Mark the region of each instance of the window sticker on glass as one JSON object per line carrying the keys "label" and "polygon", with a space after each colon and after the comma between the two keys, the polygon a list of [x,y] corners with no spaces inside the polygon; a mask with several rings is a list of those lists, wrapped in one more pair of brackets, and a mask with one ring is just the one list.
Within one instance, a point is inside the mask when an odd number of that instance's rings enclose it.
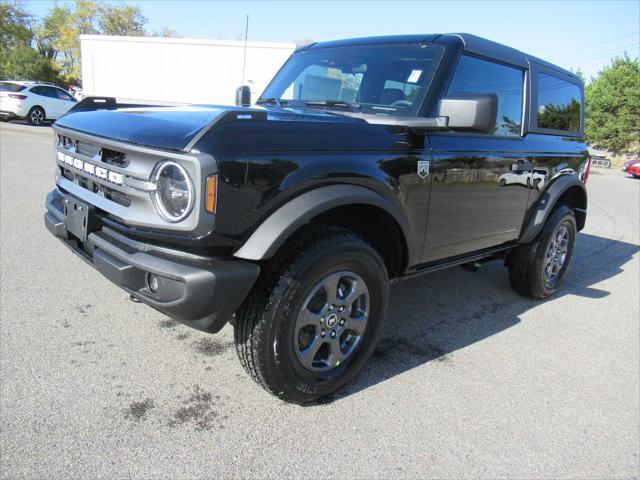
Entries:
{"label": "window sticker on glass", "polygon": [[412,70],[407,80],[407,82],[412,83],[417,83],[419,79],[421,74],[422,74],[422,70]]}

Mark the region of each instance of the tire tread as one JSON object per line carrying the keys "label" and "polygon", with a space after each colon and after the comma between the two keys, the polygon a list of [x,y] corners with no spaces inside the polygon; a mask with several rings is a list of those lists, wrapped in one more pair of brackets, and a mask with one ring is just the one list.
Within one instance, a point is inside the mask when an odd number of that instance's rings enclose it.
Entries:
{"label": "tire tread", "polygon": [[269,361],[269,346],[263,344],[268,337],[269,321],[269,312],[276,308],[289,286],[290,281],[287,273],[296,271],[305,262],[307,256],[338,241],[364,242],[368,247],[373,248],[357,234],[343,228],[331,226],[322,226],[304,230],[286,243],[276,256],[267,263],[258,281],[243,304],[237,312],[234,331],[236,351],[242,366],[249,376],[264,389],[283,400],[298,403],[299,399],[295,398],[283,390],[278,381],[278,376]]}

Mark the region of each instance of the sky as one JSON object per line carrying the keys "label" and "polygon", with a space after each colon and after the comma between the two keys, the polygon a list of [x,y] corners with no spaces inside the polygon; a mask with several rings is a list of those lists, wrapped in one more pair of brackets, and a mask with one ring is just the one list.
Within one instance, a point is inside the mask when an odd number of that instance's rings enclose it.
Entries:
{"label": "sky", "polygon": [[[148,20],[147,29],[153,31],[167,26],[186,38],[205,38],[235,40],[244,38],[245,18],[249,15],[249,41],[293,42],[308,39],[316,41],[379,35],[460,32],[472,33],[505,44],[575,71],[579,67],[588,79],[609,63],[612,56],[627,54],[634,59],[640,55],[640,0],[618,1],[455,1],[443,2],[411,1],[255,1],[239,2],[137,0],[108,3],[137,5]],[[66,5],[68,1],[31,0],[24,2],[26,9],[38,16],[44,16],[53,5]]]}

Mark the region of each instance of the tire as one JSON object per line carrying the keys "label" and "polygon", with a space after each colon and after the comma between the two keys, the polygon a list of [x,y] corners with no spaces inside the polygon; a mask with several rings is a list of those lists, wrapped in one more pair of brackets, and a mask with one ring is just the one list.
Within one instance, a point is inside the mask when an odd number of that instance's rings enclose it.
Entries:
{"label": "tire", "polygon": [[46,119],[46,115],[44,109],[36,106],[31,108],[27,115],[27,120],[29,124],[35,126],[39,126],[43,125]]}
{"label": "tire", "polygon": [[555,293],[559,287],[565,275],[570,263],[575,244],[577,230],[575,216],[572,210],[566,205],[559,205],[552,213],[539,234],[532,242],[518,247],[510,253],[507,262],[510,284],[515,291],[523,296],[535,299],[544,299]]}
{"label": "tire", "polygon": [[[234,331],[236,351],[243,367],[257,383],[272,394],[288,402],[302,404],[316,401],[338,390],[354,377],[371,354],[378,340],[389,296],[389,282],[386,268],[382,258],[375,249],[354,232],[335,227],[317,227],[304,232],[288,242],[267,266],[246,300],[237,313]],[[347,292],[353,293],[353,298],[343,298]]]}

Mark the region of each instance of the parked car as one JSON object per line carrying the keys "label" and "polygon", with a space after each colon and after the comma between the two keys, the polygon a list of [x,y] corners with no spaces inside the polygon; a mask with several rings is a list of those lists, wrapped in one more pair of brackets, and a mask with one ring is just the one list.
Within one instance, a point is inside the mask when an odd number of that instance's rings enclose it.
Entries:
{"label": "parked car", "polygon": [[626,172],[630,174],[636,178],[640,178],[640,161],[636,161],[636,162],[631,163],[627,166],[626,171]]}
{"label": "parked car", "polygon": [[41,126],[47,120],[55,120],[65,114],[77,101],[64,89],[49,83],[22,81],[0,81],[0,116],[1,120],[20,119],[25,119],[32,125]]}
{"label": "parked car", "polygon": [[77,101],[80,101],[85,98],[84,92],[83,91],[81,87],[76,85],[70,85],[69,87],[69,91],[72,95]]}
{"label": "parked car", "polygon": [[628,171],[629,166],[631,166],[640,163],[640,160],[629,160],[631,161],[624,162],[622,170],[626,172],[627,171]]}
{"label": "parked car", "polygon": [[536,169],[532,169],[530,165],[526,166],[523,170],[519,163],[514,163],[512,166],[512,171],[502,174],[499,178],[499,183],[501,186],[514,185],[520,185],[528,187],[534,186],[539,189],[543,187],[548,174],[547,170]]}
{"label": "parked car", "polygon": [[[232,321],[237,354],[245,370],[260,386],[287,402],[306,403],[335,392],[354,377],[371,354],[383,329],[391,281],[454,266],[500,260],[506,265],[511,286],[518,293],[534,299],[547,298],[558,290],[572,258],[577,232],[585,227],[590,159],[583,137],[584,87],[577,75],[511,48],[468,34],[394,36],[318,43],[302,47],[291,56],[252,107],[248,87],[238,89],[237,106],[148,107],[119,104],[115,98],[86,98],[55,124],[57,183],[46,199],[45,226],[88,264],[138,300],[193,328],[214,333]],[[499,180],[516,163],[521,173],[550,172],[541,189],[526,179],[522,187],[504,188]],[[431,306],[423,303],[426,318]]]}

